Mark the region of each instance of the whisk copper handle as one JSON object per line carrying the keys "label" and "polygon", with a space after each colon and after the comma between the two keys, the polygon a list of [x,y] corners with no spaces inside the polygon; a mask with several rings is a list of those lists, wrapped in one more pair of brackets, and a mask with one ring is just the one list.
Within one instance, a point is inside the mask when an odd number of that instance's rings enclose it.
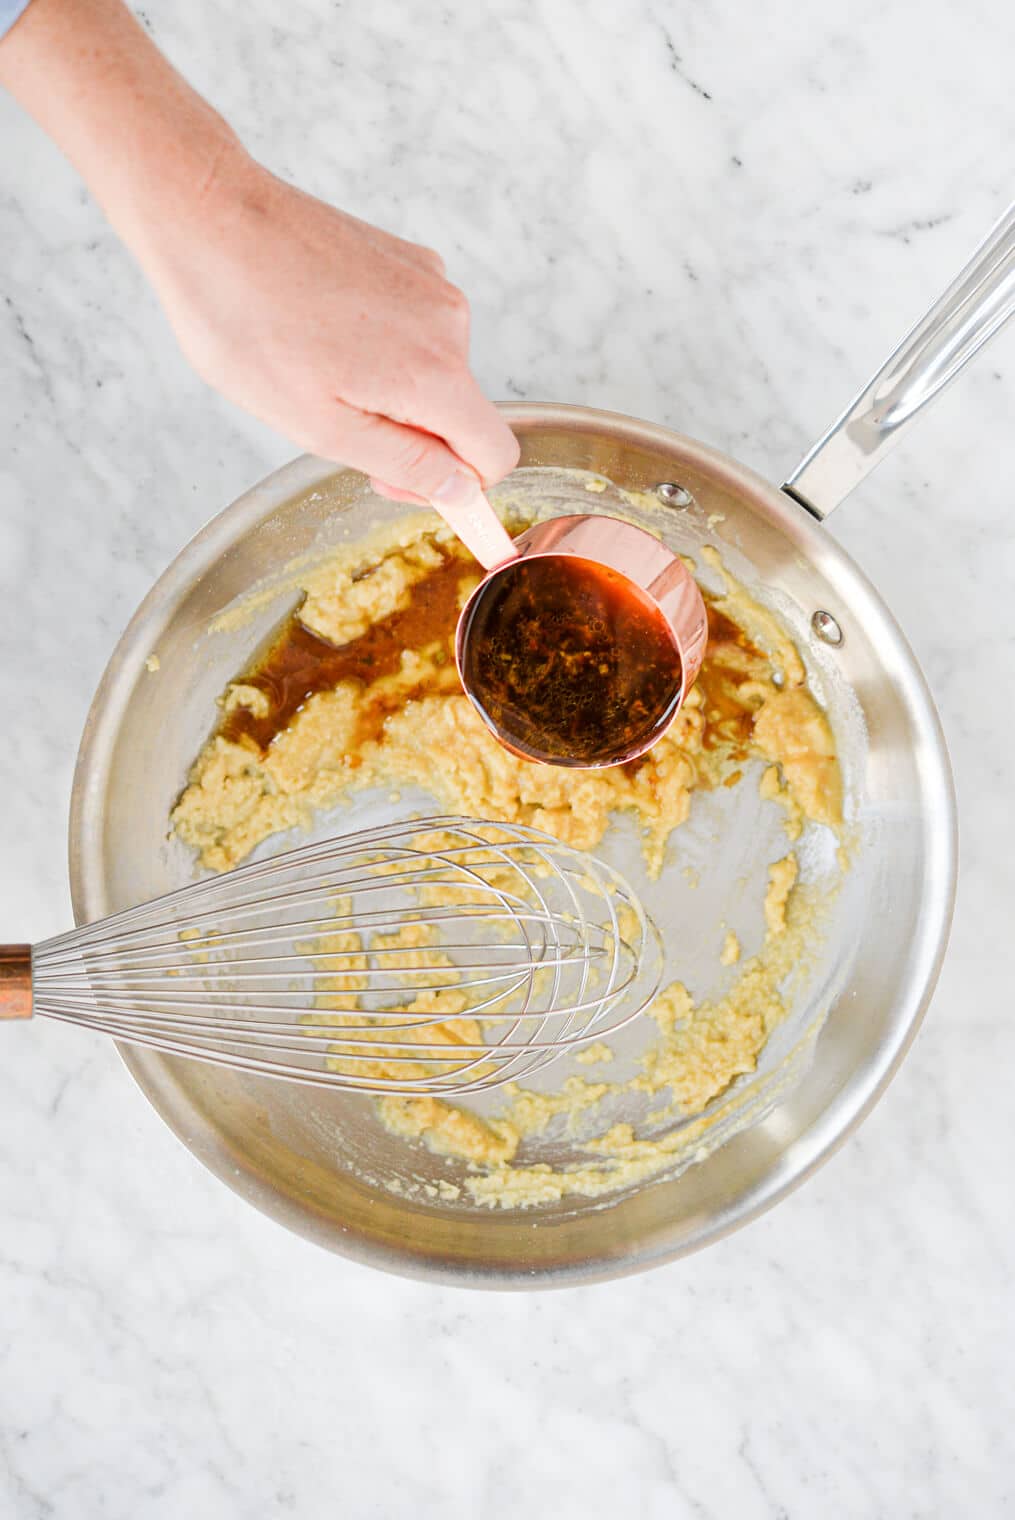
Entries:
{"label": "whisk copper handle", "polygon": [[31,948],[28,944],[0,946],[0,1021],[27,1018],[32,1016],[32,979]]}

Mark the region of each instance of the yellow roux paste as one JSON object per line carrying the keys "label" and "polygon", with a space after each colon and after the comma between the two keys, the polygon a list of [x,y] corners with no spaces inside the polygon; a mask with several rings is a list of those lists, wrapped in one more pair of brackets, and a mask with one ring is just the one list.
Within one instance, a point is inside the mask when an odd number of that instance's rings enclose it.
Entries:
{"label": "yellow roux paste", "polygon": [[[782,805],[790,844],[809,820],[838,830],[842,820],[841,775],[828,719],[808,689],[801,656],[776,619],[724,570],[714,549],[703,556],[724,581],[723,594],[710,600],[720,636],[711,638],[703,672],[670,731],[640,763],[610,770],[575,773],[514,758],[494,741],[462,692],[453,661],[453,631],[426,647],[403,650],[399,670],[370,683],[346,680],[309,698],[263,753],[257,745],[214,736],[199,755],[171,819],[176,833],[212,871],[230,869],[270,834],[301,826],[361,788],[415,784],[430,792],[448,812],[533,825],[578,848],[595,849],[615,814],[633,813],[642,830],[647,871],[658,876],[669,837],[688,817],[695,790],[740,784],[744,760],[766,760],[761,795]],[[766,1040],[787,1011],[780,989],[806,958],[815,936],[815,905],[797,890],[798,861],[792,851],[771,866],[763,905],[766,936],[760,952],[745,959],[731,932],[717,949],[717,962],[737,966],[736,980],[721,1000],[695,1003],[679,981],[664,988],[649,1011],[659,1032],[642,1055],[636,1076],[610,1083],[611,1048],[593,1044],[580,1059],[588,1074],[570,1076],[555,1093],[502,1088],[502,1108],[491,1118],[435,1097],[378,1098],[379,1117],[390,1131],[468,1164],[466,1189],[478,1203],[515,1207],[572,1196],[597,1196],[657,1175],[700,1142],[710,1120],[703,1110],[741,1074],[752,1072]],[[410,603],[414,587],[450,559],[461,560],[460,604],[477,582],[477,566],[432,517],[421,514],[343,551],[303,576],[302,624],[339,646]],[[630,1124],[617,1124],[579,1146],[589,1160],[567,1169],[525,1160],[518,1148],[563,1115],[572,1127],[606,1096],[647,1095],[655,1138],[639,1139]],[[438,1038],[473,1041],[479,1034],[450,970],[448,984],[410,1007],[449,1015]],[[333,949],[370,952],[413,946],[435,967],[451,964],[416,925],[398,942],[364,944],[340,935]],[[343,974],[329,977],[326,955],[318,955],[322,1008],[351,1005],[358,963],[342,959]],[[226,713],[243,704],[256,713],[264,695],[240,680],[220,700]],[[680,1126],[659,1136],[660,1124]]]}

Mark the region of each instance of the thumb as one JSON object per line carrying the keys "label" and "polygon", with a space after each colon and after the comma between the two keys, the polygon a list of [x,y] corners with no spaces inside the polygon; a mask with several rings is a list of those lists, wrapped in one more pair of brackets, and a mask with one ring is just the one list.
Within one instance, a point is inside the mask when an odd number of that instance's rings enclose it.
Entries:
{"label": "thumb", "polygon": [[421,498],[434,506],[484,568],[488,569],[510,558],[514,552],[511,538],[485,496],[476,473],[434,435],[399,424],[386,417],[336,403],[340,425],[322,451],[328,456],[335,457],[396,489],[401,499]]}

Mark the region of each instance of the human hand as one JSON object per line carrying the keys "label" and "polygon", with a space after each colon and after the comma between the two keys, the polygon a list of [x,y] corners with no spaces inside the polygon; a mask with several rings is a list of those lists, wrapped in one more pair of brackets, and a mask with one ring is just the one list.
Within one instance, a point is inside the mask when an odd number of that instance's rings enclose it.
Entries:
{"label": "human hand", "polygon": [[172,69],[121,0],[35,0],[0,42],[0,84],[11,90],[70,157],[154,283],[185,352],[202,376],[232,400],[311,451],[368,472],[380,490],[403,499],[441,499],[443,511],[468,510],[478,488],[504,477],[518,460],[518,444],[494,407],[482,395],[468,365],[469,314],[464,296],[446,281],[438,255],[361,223],[276,179],[250,158],[222,119]]}
{"label": "human hand", "polygon": [[486,486],[504,477],[518,461],[518,442],[473,378],[468,361],[469,311],[465,296],[447,281],[439,255],[356,220],[275,178],[235,146],[227,144],[210,179],[180,225],[134,241],[185,353],[200,375],[224,395],[313,453],[340,460],[369,474],[376,489],[399,500],[431,500],[464,465]]}

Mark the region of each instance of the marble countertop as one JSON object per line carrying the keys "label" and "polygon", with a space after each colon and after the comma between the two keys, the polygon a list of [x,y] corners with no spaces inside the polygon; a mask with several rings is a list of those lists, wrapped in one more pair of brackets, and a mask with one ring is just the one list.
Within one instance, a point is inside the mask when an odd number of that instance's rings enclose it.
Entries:
{"label": "marble countertop", "polygon": [[[322,1253],[251,1211],[190,1159],[134,1088],[111,1047],[57,1025],[5,1031],[0,1069],[0,1513],[12,1520],[304,1516],[585,1516],[631,1511],[648,1519],[1006,1515],[1015,1499],[1011,1075],[1015,1038],[1003,951],[1011,936],[1012,593],[1015,582],[1015,330],[1001,337],[830,525],[894,608],[934,686],[954,761],[961,809],[962,879],[952,947],[928,1020],[898,1079],[857,1136],[792,1198],[736,1236],[681,1264],[603,1287],[512,1296],[437,1289],[383,1276]],[[363,217],[438,248],[474,303],[476,368],[491,395],[583,401],[675,425],[779,479],[959,266],[1011,195],[1013,13],[998,2],[903,4],[804,9],[788,0],[590,6],[569,0],[425,6],[147,0],[143,15],[159,41],[273,168]],[[90,697],[121,628],[152,581],[201,523],[293,451],[203,388],[179,356],[150,292],[69,169],[8,99],[0,99],[0,908],[7,937],[39,939],[68,926],[66,819],[74,755]]]}

